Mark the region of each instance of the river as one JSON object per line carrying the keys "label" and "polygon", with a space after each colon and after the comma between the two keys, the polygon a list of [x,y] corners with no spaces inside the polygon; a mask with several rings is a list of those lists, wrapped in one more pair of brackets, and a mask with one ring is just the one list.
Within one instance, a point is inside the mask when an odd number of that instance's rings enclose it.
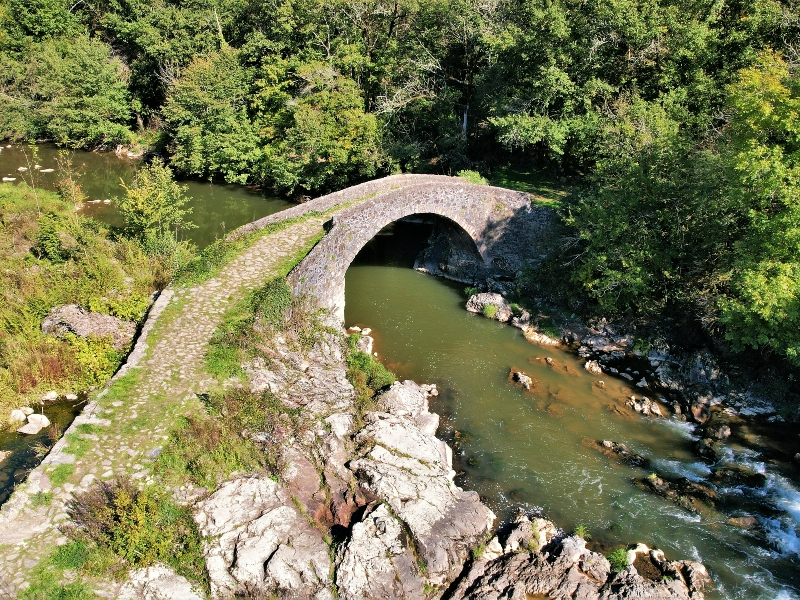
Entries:
{"label": "river", "polygon": [[[189,181],[181,183],[188,188],[186,194],[190,199],[188,206],[192,211],[190,218],[197,228],[188,230],[182,235],[202,248],[240,226],[289,207],[292,203],[277,197],[264,195],[260,190],[219,183]],[[80,213],[111,226],[121,226],[123,222],[115,206],[116,198],[125,194],[119,180],[124,180],[127,185],[131,185],[136,169],[141,165],[141,161],[121,158],[112,153],[76,152],[72,155],[74,168],[80,174],[79,181],[89,201],[80,209]],[[15,184],[23,180],[30,182],[31,173],[37,186],[53,191],[59,175],[56,162],[58,150],[55,146],[43,144],[36,146],[36,156],[29,147],[14,146],[0,149],[0,177],[16,178]],[[42,169],[30,169],[26,172],[18,171],[19,167],[27,168],[38,163]]]}
{"label": "river", "polygon": [[[582,523],[590,530],[593,548],[605,551],[635,541],[663,549],[671,559],[690,558],[706,563],[717,585],[709,599],[800,599],[800,495],[798,482],[753,448],[731,445],[725,460],[764,474],[765,484],[752,488],[740,485],[720,490],[725,512],[699,517],[631,485],[632,478],[646,476],[648,472],[617,463],[586,444],[587,439],[623,442],[652,461],[652,470],[664,475],[703,480],[715,465],[696,456],[691,447],[696,438],[694,426],[673,418],[655,419],[642,417],[625,408],[621,399],[642,393],[622,380],[603,375],[604,389],[573,355],[558,349],[533,346],[516,329],[465,312],[462,287],[409,269],[425,238],[424,226],[401,224],[387,229],[366,246],[346,275],[346,323],[372,326],[380,359],[400,377],[439,385],[440,395],[431,408],[443,416],[439,435],[454,445],[458,485],[476,490],[503,520],[519,509],[540,510],[567,531]],[[291,206],[288,202],[236,186],[187,182],[196,228],[186,236],[201,248],[235,227]],[[114,198],[122,193],[119,178],[129,183],[140,163],[107,154],[77,152],[74,156],[84,190],[92,201],[80,211],[110,225],[120,225]],[[14,461],[7,460],[0,471],[0,481],[7,489],[31,463],[30,438],[22,449],[21,434],[10,433],[0,438],[0,450],[15,450]],[[0,176],[23,178],[17,167],[28,165],[19,147],[0,150]],[[746,511],[758,517],[760,534],[726,524],[725,520]],[[523,370],[535,378],[533,391],[524,391],[508,380],[511,367]],[[36,161],[44,169],[55,168],[56,148],[39,145]],[[36,171],[37,185],[52,190],[57,174]],[[55,418],[64,428],[75,414],[72,405]]]}
{"label": "river", "polygon": [[[430,408],[443,416],[438,436],[456,443],[454,467],[459,474],[457,484],[476,491],[501,518],[507,518],[519,508],[541,511],[567,531],[582,523],[592,533],[594,548],[606,551],[635,541],[663,549],[671,560],[686,558],[703,561],[712,573],[717,588],[707,596],[716,599],[798,599],[800,564],[797,533],[800,528],[800,496],[797,483],[770,469],[753,449],[731,449],[729,459],[766,474],[766,484],[757,488],[718,489],[726,514],[710,511],[701,517],[633,486],[631,478],[648,476],[648,471],[615,462],[586,444],[586,439],[622,442],[651,461],[651,469],[661,474],[703,480],[714,466],[693,453],[694,425],[671,418],[644,418],[624,406],[624,399],[643,394],[623,380],[603,375],[604,389],[575,356],[562,350],[532,345],[515,328],[466,312],[462,286],[411,270],[415,250],[404,239],[412,225],[404,224],[384,231],[365,248],[346,274],[346,324],[372,327],[379,358],[401,378],[439,385],[440,394]],[[752,533],[725,523],[726,517],[755,509],[765,534]],[[535,387],[529,392],[508,381],[511,367],[525,371],[534,378]]]}

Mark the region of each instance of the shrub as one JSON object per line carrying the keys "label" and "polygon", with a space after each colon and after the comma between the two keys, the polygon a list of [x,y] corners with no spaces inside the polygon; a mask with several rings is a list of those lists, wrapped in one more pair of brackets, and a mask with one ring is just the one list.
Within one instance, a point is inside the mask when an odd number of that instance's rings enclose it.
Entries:
{"label": "shrub", "polygon": [[623,570],[628,566],[627,550],[621,546],[606,556],[614,572],[618,572]]}
{"label": "shrub", "polygon": [[468,182],[472,184],[483,185],[489,185],[489,181],[484,177],[477,171],[471,170],[462,170],[457,172],[457,177],[464,179]]}
{"label": "shrub", "polygon": [[83,493],[79,493],[67,506],[67,513],[73,522],[64,529],[73,540],[109,550],[131,566],[142,567],[162,562],[174,568],[178,573],[198,581],[204,581],[201,539],[189,509],[178,507],[164,494],[151,487],[140,490],[132,480],[124,478],[118,478],[109,482],[99,482]]}
{"label": "shrub", "polygon": [[590,540],[591,536],[586,525],[582,524],[578,524],[574,529],[573,534],[586,540]]}
{"label": "shrub", "polygon": [[511,303],[509,306],[514,316],[518,316],[522,314],[522,309],[519,304],[515,303]]}
{"label": "shrub", "polygon": [[479,293],[477,288],[475,287],[465,287],[463,291],[465,297],[470,298],[470,297]]}
{"label": "shrub", "polygon": [[498,308],[494,305],[485,305],[482,311],[483,316],[489,319],[494,319],[497,313]]}

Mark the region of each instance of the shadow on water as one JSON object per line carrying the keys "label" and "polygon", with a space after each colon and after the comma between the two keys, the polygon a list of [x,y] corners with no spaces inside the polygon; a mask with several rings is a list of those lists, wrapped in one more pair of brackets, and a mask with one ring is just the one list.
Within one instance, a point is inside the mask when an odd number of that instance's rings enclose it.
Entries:
{"label": "shadow on water", "polygon": [[[476,490],[503,521],[519,508],[542,511],[567,531],[585,524],[599,548],[607,550],[638,541],[664,550],[669,558],[703,560],[713,575],[716,587],[707,598],[796,599],[800,588],[800,559],[796,542],[800,512],[800,494],[796,483],[778,473],[757,454],[730,456],[730,460],[767,475],[756,484],[716,489],[722,499],[715,508],[698,515],[633,485],[633,479],[647,477],[651,468],[664,476],[703,480],[718,466],[697,456],[692,448],[697,437],[693,425],[671,418],[644,418],[624,405],[627,398],[644,394],[625,380],[603,375],[603,387],[570,352],[529,344],[517,329],[465,312],[462,286],[410,270],[406,250],[393,257],[392,248],[424,245],[426,233],[419,229],[417,241],[400,240],[394,233],[414,234],[405,224],[397,224],[368,244],[346,275],[346,324],[372,327],[379,358],[400,377],[439,385],[440,394],[430,405],[442,417],[438,435],[453,445],[457,485]],[[605,457],[592,442],[605,439],[623,443],[651,461],[649,469],[634,467]],[[756,515],[760,528],[750,531],[725,522],[743,511]],[[508,380],[511,367],[523,370],[534,380],[530,392]]]}

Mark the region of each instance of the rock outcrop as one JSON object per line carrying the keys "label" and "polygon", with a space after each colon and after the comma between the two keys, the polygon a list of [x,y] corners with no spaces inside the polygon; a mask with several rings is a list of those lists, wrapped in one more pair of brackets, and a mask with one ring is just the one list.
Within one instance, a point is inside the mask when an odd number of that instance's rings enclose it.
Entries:
{"label": "rock outcrop", "polygon": [[213,598],[226,598],[238,594],[273,592],[287,593],[297,598],[332,599],[331,564],[328,547],[320,531],[310,525],[308,519],[301,514],[282,485],[266,477],[239,478],[226,483],[212,495],[195,506],[195,519],[206,542],[206,564]]}
{"label": "rock outcrop", "polygon": [[135,570],[129,573],[129,579],[119,592],[118,600],[204,600],[204,594],[193,586],[187,579],[179,575],[166,565],[157,564],[151,567]]}
{"label": "rock outcrop", "polygon": [[507,322],[512,318],[513,313],[509,304],[501,294],[495,293],[480,293],[472,296],[468,299],[466,306],[466,310],[473,313],[482,314],[486,306],[494,306],[496,309],[495,319],[502,322]]}
{"label": "rock outcrop", "polygon": [[42,322],[41,327],[43,333],[59,336],[70,333],[80,337],[110,337],[115,348],[122,349],[128,346],[134,338],[136,331],[136,323],[128,321],[123,321],[115,317],[99,313],[89,312],[76,305],[55,306]]}
{"label": "rock outcrop", "polygon": [[697,600],[703,598],[702,588],[710,581],[705,568],[698,563],[686,561],[668,563],[656,550],[656,557],[663,560],[656,564],[664,578],[657,580],[647,579],[639,575],[634,566],[629,565],[619,572],[613,572],[607,559],[602,555],[588,550],[580,537],[560,534],[553,524],[543,519],[530,520],[524,515],[518,518],[504,546],[502,555],[496,558],[482,556],[475,560],[454,591],[448,597],[452,600],[523,600],[528,597],[567,598],[579,598],[585,600],[643,600],[648,599]]}
{"label": "rock outcrop", "polygon": [[[418,565],[410,570],[413,586],[421,596],[423,585],[442,586],[449,584],[458,576],[471,550],[483,541],[494,523],[495,515],[481,503],[477,493],[463,491],[453,483],[452,453],[449,447],[434,436],[438,423],[438,417],[428,412],[428,398],[435,389],[408,381],[394,384],[377,402],[386,412],[370,412],[365,416],[366,426],[354,436],[360,455],[349,464],[358,481],[390,509],[388,513],[407,533],[406,545],[413,550]],[[374,552],[374,546],[354,537],[347,544],[338,562],[337,583],[341,598],[362,598],[358,576],[352,569],[364,564]],[[405,566],[405,554],[398,551],[396,561]]]}

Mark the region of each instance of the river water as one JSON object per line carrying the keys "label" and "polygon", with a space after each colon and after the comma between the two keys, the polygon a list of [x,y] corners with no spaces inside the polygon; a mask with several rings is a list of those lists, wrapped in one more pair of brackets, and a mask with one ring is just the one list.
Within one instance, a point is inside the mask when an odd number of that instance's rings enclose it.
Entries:
{"label": "river water", "polygon": [[[240,226],[289,207],[291,203],[283,199],[264,195],[261,191],[240,186],[205,182],[190,181],[181,183],[187,186],[186,194],[190,199],[188,205],[192,210],[190,218],[198,227],[181,234],[202,248]],[[112,153],[76,152],[72,155],[74,168],[81,174],[79,181],[89,200],[80,210],[80,214],[94,218],[108,225],[119,226],[123,224],[115,205],[115,198],[124,194],[120,179],[130,186],[137,168],[141,165],[141,161],[121,158]],[[34,184],[52,191],[59,176],[56,161],[58,149],[50,145],[38,145],[35,157],[28,147],[13,146],[0,149],[0,177],[16,178],[15,184],[25,180],[30,183],[31,172],[35,178]],[[39,164],[41,168],[20,172],[18,167]],[[41,172],[50,169],[54,172]]]}
{"label": "river water", "polygon": [[[603,389],[574,356],[562,350],[531,345],[515,328],[466,313],[460,286],[409,269],[428,232],[420,225],[399,224],[388,228],[367,245],[347,273],[346,323],[372,326],[380,359],[400,377],[439,385],[440,393],[431,408],[443,416],[439,435],[454,445],[458,485],[476,490],[503,520],[520,508],[541,510],[565,530],[583,523],[590,531],[595,549],[606,551],[635,541],[663,549],[671,559],[688,558],[704,561],[717,584],[709,599],[800,599],[800,495],[797,477],[780,470],[756,449],[732,445],[724,460],[765,475],[765,484],[750,488],[742,485],[717,490],[723,499],[721,511],[697,516],[633,486],[631,480],[649,473],[611,460],[586,443],[588,439],[620,441],[651,460],[651,469],[663,475],[703,480],[715,465],[698,458],[691,449],[696,437],[693,426],[671,418],[657,419],[643,418],[624,407],[624,398],[642,393],[623,380],[604,375]],[[201,248],[236,227],[290,206],[289,202],[236,186],[187,182],[196,229],[186,235]],[[81,212],[113,226],[121,224],[113,199],[122,193],[119,178],[129,183],[140,163],[107,154],[77,152],[74,156],[84,190],[92,201]],[[0,450],[15,451],[0,467],[0,483],[6,492],[36,462],[30,450],[33,440],[12,432],[0,436]],[[28,165],[21,148],[0,149],[0,177],[23,178],[17,167]],[[761,533],[752,533],[724,523],[728,517],[745,513],[757,515]],[[532,391],[523,390],[508,380],[511,367],[527,372],[536,381]],[[70,423],[77,409],[67,405],[45,412],[63,428]],[[39,145],[36,162],[44,169],[55,168],[56,149]],[[38,171],[37,185],[52,190],[57,174]]]}
{"label": "river water", "polygon": [[[567,531],[582,523],[590,530],[597,548],[605,551],[634,541],[663,549],[670,559],[698,559],[709,567],[717,587],[708,598],[747,599],[797,598],[800,581],[797,532],[800,525],[800,494],[796,483],[770,470],[754,451],[742,450],[728,458],[766,474],[766,484],[757,488],[718,489],[727,514],[710,510],[700,517],[632,485],[632,478],[648,476],[648,472],[613,461],[585,443],[587,439],[620,441],[652,461],[650,469],[663,475],[702,480],[713,466],[693,453],[694,426],[671,418],[656,419],[640,416],[624,406],[625,398],[643,393],[623,380],[603,375],[605,388],[598,387],[598,377],[589,374],[575,356],[561,350],[533,345],[517,329],[465,312],[461,286],[411,270],[413,251],[395,252],[405,244],[389,229],[370,243],[346,273],[346,324],[372,327],[379,358],[400,377],[438,385],[440,393],[430,408],[444,416],[438,435],[454,444],[458,485],[475,490],[503,520],[520,508],[537,508]],[[728,516],[737,515],[744,508],[756,510],[767,535],[751,533],[725,523]],[[508,380],[511,367],[532,375],[536,385],[528,392]]]}

